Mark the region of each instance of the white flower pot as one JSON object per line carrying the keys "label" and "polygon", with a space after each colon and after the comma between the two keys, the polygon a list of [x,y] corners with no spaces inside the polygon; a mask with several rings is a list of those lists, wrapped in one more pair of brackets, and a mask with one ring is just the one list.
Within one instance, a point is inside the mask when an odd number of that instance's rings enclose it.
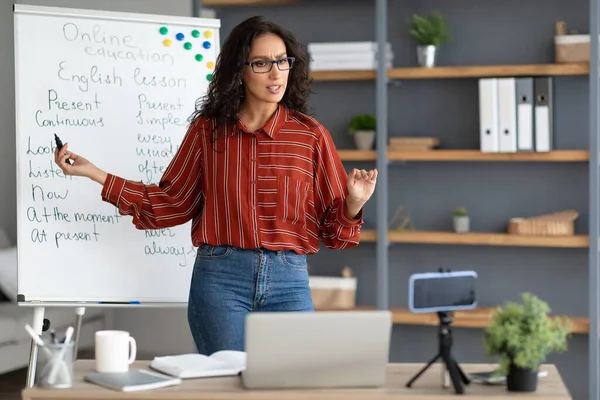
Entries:
{"label": "white flower pot", "polygon": [[354,139],[357,149],[362,150],[371,150],[374,145],[375,135],[375,131],[367,131],[359,130],[354,133]]}
{"label": "white flower pot", "polygon": [[470,223],[469,216],[453,216],[453,223],[455,232],[460,233],[468,233],[470,230]]}

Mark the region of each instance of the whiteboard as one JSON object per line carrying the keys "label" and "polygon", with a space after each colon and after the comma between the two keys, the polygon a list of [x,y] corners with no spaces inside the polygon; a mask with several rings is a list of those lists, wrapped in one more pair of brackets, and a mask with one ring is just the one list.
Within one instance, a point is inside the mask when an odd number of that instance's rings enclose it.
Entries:
{"label": "whiteboard", "polygon": [[53,160],[55,133],[74,152],[83,156],[102,169],[124,178],[156,184],[181,143],[197,101],[207,90],[219,50],[219,19],[210,19],[14,5],[16,116],[18,259],[18,299],[20,304],[43,302],[85,302],[96,305],[106,302],[135,303],[186,303],[196,250],[191,243],[191,223],[168,229],[145,231],[136,229],[130,216],[120,216],[114,206],[101,200],[101,185],[84,177],[65,177]]}

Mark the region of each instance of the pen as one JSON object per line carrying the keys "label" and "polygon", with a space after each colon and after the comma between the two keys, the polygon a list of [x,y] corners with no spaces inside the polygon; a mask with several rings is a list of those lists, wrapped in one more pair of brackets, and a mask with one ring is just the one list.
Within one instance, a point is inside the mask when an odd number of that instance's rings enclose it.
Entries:
{"label": "pen", "polygon": [[[60,153],[61,149],[62,151],[63,144],[60,138],[55,133],[54,136],[55,136],[55,140],[57,147]],[[66,163],[70,165],[72,164],[70,160],[68,159],[67,158]]]}

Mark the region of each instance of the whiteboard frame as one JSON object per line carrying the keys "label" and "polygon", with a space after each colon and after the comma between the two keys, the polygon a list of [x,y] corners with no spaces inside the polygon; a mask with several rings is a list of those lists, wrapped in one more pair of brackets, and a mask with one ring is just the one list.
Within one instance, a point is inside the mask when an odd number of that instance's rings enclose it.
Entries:
{"label": "whiteboard frame", "polygon": [[[139,13],[84,9],[29,5],[23,4],[13,4],[13,18],[14,22],[13,33],[17,32],[18,22],[14,15],[37,15],[63,17],[74,17],[90,19],[108,19],[116,21],[157,23],[169,23],[173,25],[192,26],[199,26],[215,29],[213,36],[216,49],[217,58],[221,50],[220,30],[221,26],[220,19]],[[187,308],[188,302],[114,302],[74,301],[70,302],[58,301],[22,300],[23,296],[18,293],[17,305],[22,307],[45,308],[43,307],[94,308]],[[19,144],[17,139],[15,147],[16,155],[16,179],[17,189],[16,193],[17,209],[17,231],[20,227],[21,212],[20,193],[20,160]],[[19,115],[19,90],[18,37],[14,34],[15,100],[15,116]],[[19,128],[19,119],[15,118],[15,135],[18,139]],[[19,237],[17,233],[17,266],[19,265],[20,254],[18,245]],[[19,272],[17,267],[17,276]]]}
{"label": "whiteboard frame", "polygon": [[[168,22],[175,25],[200,25],[211,28],[221,28],[221,24],[219,19],[214,19],[165,15],[137,13],[120,12],[88,9],[80,9],[56,7],[39,6],[20,4],[13,4],[13,14],[20,14],[43,15],[64,17],[67,16],[92,19],[109,19],[118,21],[162,23]],[[220,50],[220,41],[215,40],[215,43],[219,43],[219,52]]]}

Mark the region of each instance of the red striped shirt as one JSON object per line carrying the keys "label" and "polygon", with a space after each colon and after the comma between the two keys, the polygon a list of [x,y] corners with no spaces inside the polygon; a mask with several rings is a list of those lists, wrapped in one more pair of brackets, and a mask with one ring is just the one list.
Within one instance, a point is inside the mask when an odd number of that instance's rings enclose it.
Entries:
{"label": "red striped shirt", "polygon": [[348,218],[345,212],[346,183],[347,175],[328,130],[312,117],[308,117],[312,124],[308,124],[299,119],[296,113],[281,105],[268,122],[256,132],[248,131],[241,121],[230,125],[226,136],[211,143],[213,120],[201,120],[188,129],[181,145],[157,185],[148,185],[109,174],[102,190],[102,199],[116,206],[122,215],[132,215],[134,225],[139,229],[157,229],[175,226],[192,220],[192,242],[195,247],[204,244],[219,245],[226,244],[241,248],[264,248],[274,250],[290,250],[310,254],[318,252],[320,240],[329,248],[338,249],[354,247],[359,243],[360,228],[364,223],[361,210],[355,218]]}

